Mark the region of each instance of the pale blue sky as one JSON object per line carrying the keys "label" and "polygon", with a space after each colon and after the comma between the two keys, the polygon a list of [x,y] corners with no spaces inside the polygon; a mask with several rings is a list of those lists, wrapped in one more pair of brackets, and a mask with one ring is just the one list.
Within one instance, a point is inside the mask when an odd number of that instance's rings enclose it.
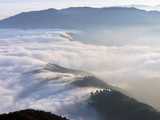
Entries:
{"label": "pale blue sky", "polygon": [[0,0],[0,19],[16,14],[25,11],[38,10],[50,8],[62,8],[71,7],[84,6],[99,7],[116,6],[124,6],[136,4],[137,5],[144,5],[153,7],[154,6],[160,5],[160,0]]}

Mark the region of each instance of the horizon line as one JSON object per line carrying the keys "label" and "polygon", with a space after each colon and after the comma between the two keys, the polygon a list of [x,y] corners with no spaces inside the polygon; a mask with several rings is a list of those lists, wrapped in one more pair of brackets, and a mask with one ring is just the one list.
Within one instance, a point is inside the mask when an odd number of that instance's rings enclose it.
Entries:
{"label": "horizon line", "polygon": [[74,7],[76,6],[72,7],[68,7],[60,8],[55,8],[53,7],[52,9],[52,7],[44,9],[31,10],[19,12],[14,14],[10,16],[5,17],[1,19],[0,20],[1,21],[5,20],[6,19],[20,14],[23,13],[35,12],[49,10],[51,9],[58,10],[58,11],[67,9],[72,8],[89,8],[100,9],[115,8],[126,8],[130,9],[128,8],[132,9],[135,8],[133,9],[142,10],[148,12],[154,11],[157,12],[155,11],[160,12],[160,10],[151,10],[153,9],[149,10],[137,7],[133,5],[127,6],[123,5],[125,6],[121,5],[117,6],[119,5],[116,6],[110,6],[102,7],[88,6],[80,6]]}

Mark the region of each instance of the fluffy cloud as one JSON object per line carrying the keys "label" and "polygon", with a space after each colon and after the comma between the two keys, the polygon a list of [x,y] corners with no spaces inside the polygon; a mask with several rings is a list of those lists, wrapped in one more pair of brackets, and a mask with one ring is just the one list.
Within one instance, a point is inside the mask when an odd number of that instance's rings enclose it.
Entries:
{"label": "fluffy cloud", "polygon": [[[150,104],[158,108],[160,96],[159,98],[157,91],[159,91],[159,75],[160,53],[159,55],[160,48],[155,45],[154,47],[147,44],[142,44],[141,41],[138,43],[139,39],[136,43],[129,44],[117,45],[113,44],[107,45],[107,43],[102,45],[98,45],[94,42],[89,40],[87,45],[80,41],[71,41],[65,38],[58,36],[65,31],[45,30],[34,30],[30,31],[14,30],[14,32],[11,30],[1,30],[0,47],[0,94],[1,98],[0,103],[1,105],[0,112],[7,112],[29,107],[32,108],[42,109],[48,111],[53,111],[51,112],[66,114],[66,111],[69,111],[68,115],[72,119],[74,112],[73,107],[67,107],[78,105],[80,101],[84,101],[83,96],[88,96],[90,92],[95,89],[88,88],[84,89],[72,87],[68,87],[66,82],[63,81],[59,82],[47,82],[42,80],[43,78],[53,76],[53,73],[42,73],[35,77],[31,75],[25,74],[31,71],[39,68],[43,68],[47,63],[53,63],[61,65],[65,67],[76,69],[84,70],[93,73],[104,81],[113,85],[119,86],[128,92],[126,93],[133,96],[137,99]],[[83,105],[81,109],[81,111],[84,111]],[[79,114],[84,114],[85,112],[81,113]],[[87,118],[90,119],[94,118]]]}

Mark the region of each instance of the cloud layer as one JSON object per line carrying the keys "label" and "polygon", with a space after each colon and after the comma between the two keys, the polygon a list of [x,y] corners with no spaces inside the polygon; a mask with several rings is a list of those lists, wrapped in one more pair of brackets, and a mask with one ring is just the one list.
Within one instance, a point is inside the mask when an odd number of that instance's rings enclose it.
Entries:
{"label": "cloud layer", "polygon": [[[48,82],[41,80],[45,77],[55,76],[54,74],[49,72],[43,72],[37,76],[28,75],[27,73],[36,69],[43,68],[46,64],[51,63],[57,64],[65,67],[83,70],[93,73],[104,81],[122,88],[130,95],[142,101],[150,104],[159,109],[160,105],[160,98],[158,92],[160,90],[159,86],[160,54],[160,49],[156,44],[151,46],[148,44],[141,44],[145,42],[145,38],[143,41],[135,40],[134,43],[128,44],[120,38],[123,44],[119,45],[117,44],[99,43],[99,45],[94,41],[88,40],[87,44],[82,41],[71,41],[68,39],[61,36],[66,31],[60,30],[25,30],[27,31],[19,30],[1,30],[0,35],[0,94],[1,97],[0,102],[0,113],[12,111],[27,108],[35,108],[54,112],[60,114],[67,114],[70,118],[74,118],[79,113],[79,116],[85,116],[86,111],[82,113],[75,110],[76,106],[81,106],[79,110],[83,111],[86,110],[85,105],[80,105],[81,101],[85,100],[83,96],[88,96],[91,91],[96,90],[92,88],[87,88],[69,87],[67,86],[68,82],[61,81],[57,82]],[[76,34],[81,34],[81,32],[71,31]],[[130,37],[126,35],[125,40],[130,39]],[[125,33],[119,33],[120,37]],[[89,107],[87,112],[91,111]],[[89,119],[93,120],[93,118],[87,118]],[[142,34],[144,31],[141,31]]]}

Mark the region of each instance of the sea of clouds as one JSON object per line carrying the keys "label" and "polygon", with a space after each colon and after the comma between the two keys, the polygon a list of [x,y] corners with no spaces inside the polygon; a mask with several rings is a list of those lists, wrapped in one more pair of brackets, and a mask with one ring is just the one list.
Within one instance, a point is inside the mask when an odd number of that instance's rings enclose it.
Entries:
{"label": "sea of clouds", "polygon": [[[91,116],[87,113],[95,111],[90,108],[85,109],[87,105],[82,104],[87,98],[91,92],[95,90],[95,88],[89,88],[71,87],[66,80],[50,82],[42,80],[46,77],[54,76],[54,73],[44,72],[36,76],[30,74],[31,71],[42,68],[49,63],[57,64],[69,68],[82,70],[90,72],[109,84],[117,86],[121,88],[129,95],[141,101],[149,104],[160,110],[160,97],[159,93],[160,87],[160,73],[159,75],[160,67],[160,49],[158,43],[158,37],[154,38],[155,35],[152,35],[145,40],[145,36],[141,42],[140,38],[144,35],[148,36],[148,31],[140,28],[140,32],[144,34],[137,36],[126,36],[123,41],[123,37],[127,34],[134,32],[135,28],[132,29],[120,30],[122,32],[115,31],[116,34],[117,44],[107,40],[115,40],[115,38],[112,31],[96,31],[97,35],[96,36],[98,40],[103,38],[103,42],[90,39],[87,36],[91,35],[83,32],[71,30],[55,30],[51,29],[45,30],[20,30],[10,29],[0,30],[0,103],[0,113],[8,112],[22,109],[31,108],[39,109],[53,112],[59,114],[61,114],[73,119],[83,119],[82,117],[93,120],[96,119],[96,114]],[[75,35],[79,35],[71,40],[69,32]],[[152,45],[148,44],[148,39],[153,39]],[[87,43],[86,41],[80,39],[84,38],[86,34]],[[127,38],[131,41],[136,40],[133,42],[126,42]],[[99,37],[101,33],[103,33],[101,37]],[[84,37],[80,37],[81,33]],[[118,34],[119,36],[119,42],[118,39]]]}

